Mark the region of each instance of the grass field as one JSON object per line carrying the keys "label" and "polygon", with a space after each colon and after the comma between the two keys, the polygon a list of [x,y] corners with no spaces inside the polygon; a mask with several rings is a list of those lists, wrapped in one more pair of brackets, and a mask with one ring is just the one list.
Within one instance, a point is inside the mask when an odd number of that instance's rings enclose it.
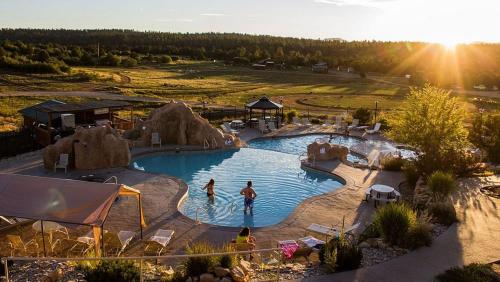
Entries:
{"label": "grass field", "polygon": [[[370,75],[365,80],[354,74],[333,71],[329,74],[312,74],[308,68],[295,71],[266,70],[262,71],[239,67],[228,67],[221,63],[188,61],[182,61],[174,64],[164,65],[144,66],[133,68],[73,67],[71,75],[40,75],[0,74],[0,95],[4,92],[35,91],[99,91],[119,93],[123,95],[153,97],[166,100],[175,99],[196,103],[204,101],[211,105],[242,107],[249,100],[265,95],[283,102],[287,109],[294,109],[304,112],[333,115],[337,112],[363,107],[374,108],[377,101],[378,108],[387,111],[397,109],[409,91],[407,81],[403,78],[393,77],[389,78]],[[0,130],[12,129],[19,122],[18,109],[48,99],[48,97],[14,97],[10,98],[0,97]],[[480,108],[499,113],[500,98],[479,98],[474,96],[461,94],[459,96],[470,113]]]}

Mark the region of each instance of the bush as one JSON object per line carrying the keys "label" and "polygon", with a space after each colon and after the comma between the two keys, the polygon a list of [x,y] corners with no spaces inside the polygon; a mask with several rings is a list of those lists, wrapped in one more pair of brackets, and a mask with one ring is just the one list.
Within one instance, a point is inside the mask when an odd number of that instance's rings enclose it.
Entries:
{"label": "bush", "polygon": [[401,245],[407,233],[416,223],[416,213],[404,203],[390,203],[378,209],[375,214],[374,223],[385,241],[393,245]]}
{"label": "bush", "polygon": [[311,124],[319,124],[322,122],[317,118],[312,118],[311,120]]}
{"label": "bush", "polygon": [[406,181],[409,187],[413,190],[415,187],[417,182],[420,175],[417,167],[414,163],[414,162],[407,161],[402,168],[403,171],[405,176]]}
{"label": "bush", "polygon": [[436,281],[443,282],[460,282],[464,281],[471,282],[499,282],[500,280],[499,276],[495,272],[490,265],[480,264],[474,263],[469,265],[461,267],[455,267],[450,269],[443,273],[438,275],[435,277]]}
{"label": "bush", "polygon": [[377,238],[381,236],[381,235],[377,227],[374,223],[369,224],[360,235],[359,238],[359,242],[362,242],[370,238]]}
{"label": "bush", "polygon": [[336,267],[337,251],[338,238],[333,238],[321,248],[319,256],[321,263],[325,266],[328,271],[333,272],[334,272]]}
{"label": "bush", "polygon": [[90,267],[84,268],[84,274],[86,281],[93,282],[93,281],[97,282],[114,281],[120,282],[131,281],[139,281],[140,276],[139,269],[132,261],[102,261],[94,268]]}
{"label": "bush", "polygon": [[[186,275],[189,277],[195,277],[208,272],[210,268],[216,265],[217,261],[215,257],[210,257],[193,257],[187,258],[184,264],[186,271]],[[186,248],[186,254],[199,254],[214,253],[215,251],[213,247],[209,243],[203,242],[198,242]]]}
{"label": "bush", "polygon": [[101,59],[100,62],[101,65],[112,66],[118,66],[121,62],[121,58],[118,56],[109,53]]}
{"label": "bush", "polygon": [[451,194],[456,188],[455,183],[453,177],[450,173],[440,172],[442,171],[436,171],[429,176],[427,180],[427,184],[430,190],[435,196],[440,197],[445,197]]}
{"label": "bush", "polygon": [[[221,267],[225,268],[229,268],[229,270],[233,266],[238,264],[238,256],[234,255],[223,255],[218,258],[218,262]],[[230,245],[225,245],[220,251],[221,252],[233,252],[237,250],[232,246]]]}
{"label": "bush", "polygon": [[435,220],[441,224],[449,226],[450,225],[458,221],[457,217],[456,212],[453,205],[450,203],[446,203],[440,202],[438,203],[434,203],[429,206],[429,211],[432,216]]}
{"label": "bush", "polygon": [[171,57],[167,55],[162,55],[164,56],[160,56],[159,61],[160,63],[169,64],[173,62],[171,61],[173,61]]}
{"label": "bush", "polygon": [[288,122],[292,122],[293,118],[298,116],[298,113],[295,111],[293,110],[288,112],[287,111],[286,115]]}
{"label": "bush", "polygon": [[402,158],[398,157],[391,157],[382,161],[382,166],[384,170],[393,171],[401,171],[406,161]]}
{"label": "bush", "polygon": [[420,247],[426,246],[430,246],[432,243],[433,237],[432,239],[431,229],[430,225],[426,223],[418,223],[409,229],[407,233],[405,243],[405,247],[412,249],[416,249]]}
{"label": "bush", "polygon": [[137,66],[138,62],[136,61],[138,60],[128,57],[124,59],[123,59],[121,63],[124,67],[132,67]]}
{"label": "bush", "polygon": [[371,113],[369,109],[365,108],[359,108],[352,114],[353,118],[354,119],[358,119],[360,124],[363,125],[367,124],[371,119]]}
{"label": "bush", "polygon": [[340,271],[357,269],[360,265],[363,256],[361,250],[358,246],[348,243],[340,243],[337,248],[336,265],[336,270]]}

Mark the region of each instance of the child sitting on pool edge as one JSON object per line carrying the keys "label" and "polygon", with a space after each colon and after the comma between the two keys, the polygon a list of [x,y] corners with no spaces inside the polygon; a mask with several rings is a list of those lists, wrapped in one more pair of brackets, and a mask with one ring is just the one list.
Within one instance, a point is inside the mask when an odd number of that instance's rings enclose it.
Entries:
{"label": "child sitting on pool edge", "polygon": [[250,209],[250,213],[253,217],[253,204],[254,200],[257,196],[257,195],[253,189],[252,186],[252,181],[248,181],[247,184],[247,186],[240,191],[240,195],[244,195],[244,212],[246,215],[248,207]]}

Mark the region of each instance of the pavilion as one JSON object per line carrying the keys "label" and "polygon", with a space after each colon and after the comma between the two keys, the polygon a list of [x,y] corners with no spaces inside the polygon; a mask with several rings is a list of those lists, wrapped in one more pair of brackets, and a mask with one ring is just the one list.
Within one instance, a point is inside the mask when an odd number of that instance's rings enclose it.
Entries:
{"label": "pavilion", "polygon": [[260,111],[260,119],[266,119],[266,113],[271,115],[274,111],[274,119],[272,116],[270,121],[275,122],[276,128],[279,128],[284,117],[283,105],[275,102],[271,100],[265,96],[264,96],[257,100],[249,103],[245,105],[245,121],[248,122],[254,118],[253,114],[255,110]]}

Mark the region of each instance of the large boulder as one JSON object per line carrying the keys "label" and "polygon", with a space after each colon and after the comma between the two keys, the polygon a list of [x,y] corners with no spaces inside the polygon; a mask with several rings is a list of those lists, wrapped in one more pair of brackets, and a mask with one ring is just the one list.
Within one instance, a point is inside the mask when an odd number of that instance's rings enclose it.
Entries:
{"label": "large boulder", "polygon": [[70,154],[70,165],[77,169],[96,169],[125,166],[129,165],[131,158],[131,154],[129,148],[128,141],[124,139],[109,126],[101,126],[90,128],[77,128],[73,135],[58,140],[55,144],[47,146],[44,150],[43,154],[44,166],[48,169],[53,169],[55,162],[58,161],[60,154]]}
{"label": "large boulder", "polygon": [[315,142],[307,146],[307,151],[309,158],[313,158],[317,161],[332,160],[338,159],[343,162],[347,162],[347,156],[349,151],[347,147],[328,143],[321,143]]}
{"label": "large boulder", "polygon": [[212,126],[207,120],[203,118],[197,113],[193,112],[191,108],[184,103],[172,101],[162,107],[154,110],[145,121],[138,123],[136,129],[141,131],[141,143],[147,146],[151,144],[151,139],[152,133],[158,132],[163,144],[188,145],[194,145],[203,146],[207,141],[211,148],[222,148],[227,146],[240,145],[239,139],[230,134],[225,134],[220,130]]}

